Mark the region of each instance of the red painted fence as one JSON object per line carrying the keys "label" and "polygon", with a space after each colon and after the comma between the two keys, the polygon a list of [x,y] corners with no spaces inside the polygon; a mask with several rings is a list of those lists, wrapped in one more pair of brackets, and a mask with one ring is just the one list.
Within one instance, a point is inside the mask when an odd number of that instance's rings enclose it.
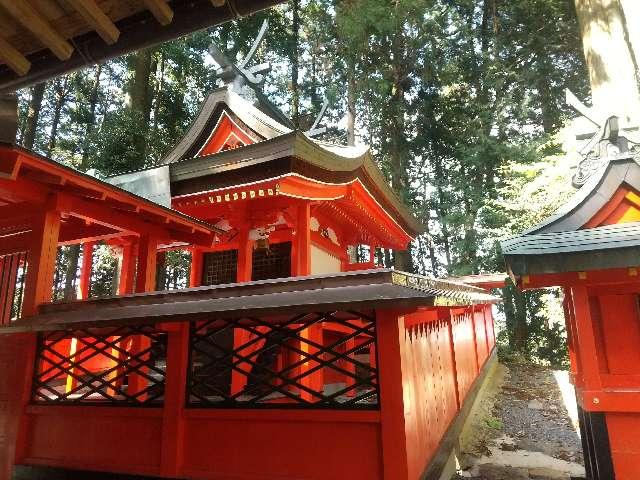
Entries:
{"label": "red painted fence", "polygon": [[[195,378],[190,372],[199,365],[209,365],[212,373],[218,358],[228,360],[229,354],[215,355],[226,325],[212,324],[215,329],[199,330],[199,323],[191,321],[191,334],[187,324],[168,324],[131,333],[168,340],[155,340],[146,361],[137,359],[134,373],[151,372],[156,387],[164,390],[158,402],[139,407],[158,390],[150,390],[147,398],[119,405],[131,393],[108,372],[127,371],[127,355],[112,338],[120,332],[105,332],[106,346],[90,338],[85,344],[114,356],[114,367],[104,372],[106,405],[95,406],[97,395],[89,395],[89,390],[98,388],[89,375],[70,388],[82,397],[60,394],[66,387],[61,375],[50,376],[55,388],[33,391],[32,404],[28,406],[29,385],[17,392],[14,365],[0,362],[0,393],[8,408],[0,413],[8,428],[0,443],[0,460],[8,470],[12,463],[211,480],[231,478],[243,479],[392,480],[417,480],[429,465],[445,433],[457,415],[495,344],[490,304],[464,307],[424,307],[407,316],[392,310],[379,310],[374,313],[309,313],[312,323],[290,324],[292,338],[281,342],[280,355],[273,355],[272,365],[285,369],[265,381],[246,373],[248,383],[259,380],[263,385],[273,385],[273,391],[267,398],[261,390],[234,393],[234,377],[217,374],[217,383],[203,391],[201,375]],[[25,366],[37,364],[31,355],[52,354],[55,334],[41,337],[37,352],[33,335],[0,337],[0,351],[11,352],[26,360]],[[242,319],[224,321],[234,330],[251,329],[258,336],[271,328],[278,336],[285,333],[279,325],[256,327]],[[244,345],[231,356],[244,353],[242,364],[263,362],[259,354],[270,352],[266,341],[253,355]],[[55,364],[66,376],[75,375],[79,368],[63,362]],[[48,385],[49,376],[34,371],[35,387]],[[317,389],[301,395],[297,403],[293,394],[303,388]],[[290,408],[273,403],[289,398]],[[32,353],[14,352],[18,344]],[[325,333],[313,337],[312,328],[320,329]],[[207,343],[193,341],[207,334]],[[337,344],[341,334],[347,343]],[[163,377],[156,371],[163,364]],[[77,404],[86,398],[91,404]],[[76,405],[63,405],[69,399]]]}
{"label": "red painted fence", "polygon": [[405,405],[405,419],[408,479],[417,479],[426,468],[439,446],[442,438],[463,404],[468,394],[495,345],[495,338],[490,304],[459,308],[422,309],[405,317],[405,332],[402,353],[402,364]]}

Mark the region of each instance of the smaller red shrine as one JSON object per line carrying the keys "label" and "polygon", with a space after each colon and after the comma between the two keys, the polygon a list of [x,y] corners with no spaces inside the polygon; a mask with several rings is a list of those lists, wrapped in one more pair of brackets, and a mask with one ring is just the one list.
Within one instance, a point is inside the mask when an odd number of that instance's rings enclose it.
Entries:
{"label": "smaller red shrine", "polygon": [[580,188],[571,200],[553,216],[519,236],[503,241],[502,248],[510,275],[521,289],[533,289],[558,285],[563,291],[572,381],[576,389],[587,478],[595,480],[635,480],[638,476],[640,457],[640,319],[639,299],[640,291],[640,168],[637,148],[618,131],[616,117],[607,121],[577,171],[574,182]]}

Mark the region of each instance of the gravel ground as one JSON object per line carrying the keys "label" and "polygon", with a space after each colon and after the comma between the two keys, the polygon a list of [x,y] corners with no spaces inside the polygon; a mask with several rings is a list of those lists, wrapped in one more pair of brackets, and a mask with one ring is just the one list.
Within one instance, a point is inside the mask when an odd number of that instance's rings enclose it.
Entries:
{"label": "gravel ground", "polygon": [[462,444],[463,454],[459,460],[461,467],[455,479],[508,480],[564,480],[584,478],[583,459],[580,438],[576,431],[575,398],[572,387],[568,385],[566,372],[556,372],[547,368],[526,364],[508,364],[500,366],[482,402],[467,439]]}
{"label": "gravel ground", "polygon": [[530,365],[510,364],[506,366],[509,372],[502,387],[502,392],[494,406],[494,416],[502,421],[502,433],[514,439],[518,449],[541,452],[556,458],[583,464],[582,448],[580,439],[568,414],[555,378],[551,369]]}

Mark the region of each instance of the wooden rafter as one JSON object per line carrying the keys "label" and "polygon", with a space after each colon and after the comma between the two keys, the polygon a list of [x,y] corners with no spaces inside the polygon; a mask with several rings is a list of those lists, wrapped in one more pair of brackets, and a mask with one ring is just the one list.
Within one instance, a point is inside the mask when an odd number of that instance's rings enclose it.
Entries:
{"label": "wooden rafter", "polygon": [[211,0],[212,5],[215,7],[221,7],[225,5],[226,4],[226,0]]}
{"label": "wooden rafter", "polygon": [[0,0],[0,4],[11,16],[25,27],[61,60],[66,60],[70,58],[73,52],[73,48],[71,44],[56,31],[42,15],[41,16],[30,3],[24,0],[19,1],[13,0]]}
{"label": "wooden rafter", "polygon": [[166,0],[144,0],[144,3],[147,8],[161,25],[167,25],[172,22],[174,13],[170,6],[167,4]]}
{"label": "wooden rafter", "polygon": [[20,76],[24,76],[31,69],[31,62],[28,61],[26,57],[15,48],[4,38],[0,37],[0,59],[6,63],[14,72]]}
{"label": "wooden rafter", "polygon": [[120,31],[111,20],[101,9],[94,0],[66,0],[100,36],[107,44],[112,45],[119,39]]}

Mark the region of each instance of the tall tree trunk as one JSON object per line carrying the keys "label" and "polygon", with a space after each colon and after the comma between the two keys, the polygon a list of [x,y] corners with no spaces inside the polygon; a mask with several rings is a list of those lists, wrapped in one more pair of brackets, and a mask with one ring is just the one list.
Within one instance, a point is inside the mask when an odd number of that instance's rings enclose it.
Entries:
{"label": "tall tree trunk", "polygon": [[[619,0],[575,0],[576,10],[580,26],[583,44],[583,48],[590,79],[593,107],[599,117],[598,121],[603,121],[609,116],[615,114],[621,118],[623,125],[637,126],[640,122],[640,88],[638,84],[638,57],[634,51],[633,40],[637,41],[638,19],[631,21],[626,17]],[[628,7],[632,2],[625,2],[626,12],[632,11]]]}
{"label": "tall tree trunk", "polygon": [[153,121],[153,131],[154,137],[157,133],[158,127],[158,121],[160,109],[162,105],[164,84],[165,57],[164,54],[160,54],[160,60],[157,75],[157,80],[156,82],[157,86],[155,94],[154,108]]}
{"label": "tall tree trunk", "polygon": [[43,95],[46,88],[46,82],[42,82],[31,88],[31,97],[28,109],[24,134],[22,138],[22,146],[32,151],[34,147],[41,106],[42,106]]}
{"label": "tall tree trunk", "polygon": [[348,65],[347,80],[347,145],[351,146],[355,146],[355,132],[356,110],[356,88],[355,65],[351,63]]}
{"label": "tall tree trunk", "polygon": [[[89,117],[85,126],[85,132],[82,150],[82,158],[79,170],[83,172],[89,170],[89,150],[90,138],[95,122],[95,114],[97,105],[100,82],[100,78],[102,71],[102,65],[98,64],[96,68],[94,80],[89,98]],[[77,279],[81,246],[80,244],[75,244],[69,247],[65,279],[64,296],[65,300],[72,300],[77,298],[76,279]]]}
{"label": "tall tree trunk", "polygon": [[89,169],[90,166],[89,161],[89,147],[91,135],[93,131],[96,118],[96,113],[100,83],[100,79],[102,71],[102,64],[97,64],[94,81],[89,99],[90,104],[89,107],[89,116],[85,128],[85,136],[83,144],[82,157],[80,168],[81,171],[85,171]]}
{"label": "tall tree trunk", "polygon": [[[390,147],[391,169],[391,179],[392,187],[404,202],[408,205],[409,193],[408,164],[406,164],[407,152],[405,124],[405,96],[406,66],[404,51],[404,40],[402,34],[402,23],[397,17],[396,33],[391,41],[392,69],[391,73],[392,79],[392,90],[389,104],[390,110],[390,132],[391,142]],[[406,250],[394,252],[394,268],[413,273],[414,267],[411,252],[411,244]],[[398,17],[398,12],[394,14]]]}
{"label": "tall tree trunk", "polygon": [[299,46],[300,24],[300,0],[291,0],[292,16],[292,37],[291,60],[291,90],[292,98],[291,115],[295,128],[299,128],[299,105],[300,101],[299,90]]}
{"label": "tall tree trunk", "polygon": [[66,76],[65,78],[56,80],[54,88],[55,96],[55,100],[49,138],[46,149],[46,155],[49,156],[55,148],[57,141],[58,130],[62,112],[68,98],[68,92],[67,87],[68,83],[68,79]]}
{"label": "tall tree trunk", "polygon": [[131,108],[137,115],[138,128],[140,133],[136,136],[137,142],[135,146],[136,151],[142,162],[145,159],[148,145],[148,141],[147,137],[151,106],[151,89],[150,80],[152,68],[152,49],[149,48],[137,51],[135,59],[133,84],[131,90]]}

